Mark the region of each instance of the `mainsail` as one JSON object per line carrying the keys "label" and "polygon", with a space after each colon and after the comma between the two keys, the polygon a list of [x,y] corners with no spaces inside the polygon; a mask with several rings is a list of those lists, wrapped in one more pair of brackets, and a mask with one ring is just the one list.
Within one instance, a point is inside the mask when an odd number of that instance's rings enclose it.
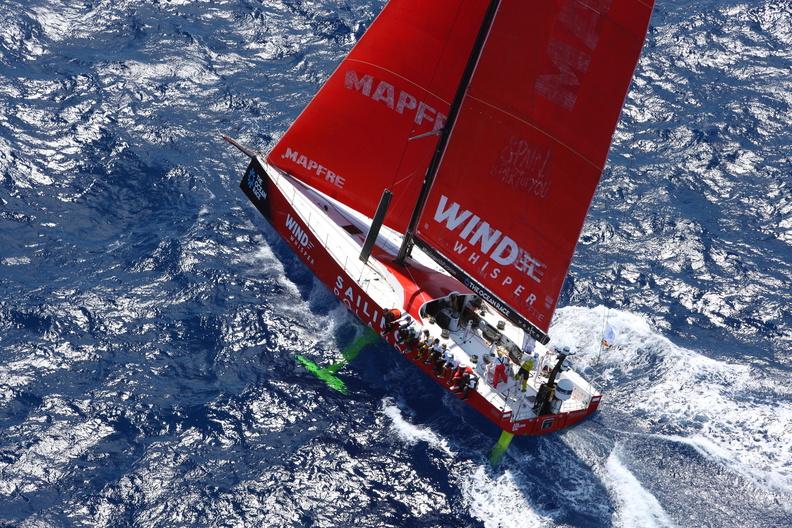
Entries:
{"label": "mainsail", "polygon": [[488,5],[489,0],[391,0],[358,43],[271,152],[268,161],[328,195],[369,216],[373,215],[385,187],[395,195],[384,223],[400,231],[404,231],[445,121]]}
{"label": "mainsail", "polygon": [[416,241],[464,282],[544,342],[583,223],[604,166],[612,137],[647,31],[654,0],[501,0],[452,129],[416,231]]}

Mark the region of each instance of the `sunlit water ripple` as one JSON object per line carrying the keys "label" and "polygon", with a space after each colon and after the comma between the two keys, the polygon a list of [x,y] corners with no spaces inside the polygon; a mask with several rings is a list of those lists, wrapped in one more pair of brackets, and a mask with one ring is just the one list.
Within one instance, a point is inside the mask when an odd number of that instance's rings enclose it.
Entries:
{"label": "sunlit water ripple", "polygon": [[[218,139],[225,132],[265,150],[280,135],[381,8],[383,0],[48,1],[4,0],[0,10],[0,526],[158,526],[191,525],[424,527],[639,526],[792,526],[792,308],[792,11],[787,0],[659,0],[647,44],[552,332],[579,351],[577,362],[603,385],[607,397],[598,416],[565,434],[515,442],[502,466],[492,470],[485,459],[497,433],[489,424],[425,379],[384,344],[368,350],[342,374],[352,393],[342,397],[296,367],[294,354],[331,362],[361,329],[248,205],[236,186],[244,161]],[[616,345],[600,356],[599,335],[606,319],[617,331]]]}

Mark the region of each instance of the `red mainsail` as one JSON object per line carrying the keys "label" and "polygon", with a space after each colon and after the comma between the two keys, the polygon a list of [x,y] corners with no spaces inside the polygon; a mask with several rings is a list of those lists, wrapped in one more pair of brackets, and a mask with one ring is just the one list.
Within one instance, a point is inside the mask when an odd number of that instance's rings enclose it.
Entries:
{"label": "red mainsail", "polygon": [[645,37],[653,5],[653,0],[502,0],[460,109],[416,231],[418,243],[470,279],[468,285],[479,290],[510,316],[516,314],[546,334],[589,206],[602,171],[621,110]]}
{"label": "red mainsail", "polygon": [[394,196],[385,223],[400,231],[404,230],[414,207],[439,135],[444,125],[489,2],[484,0],[391,0],[343,62],[270,153],[267,161],[368,216],[373,216],[384,188],[389,188]]}

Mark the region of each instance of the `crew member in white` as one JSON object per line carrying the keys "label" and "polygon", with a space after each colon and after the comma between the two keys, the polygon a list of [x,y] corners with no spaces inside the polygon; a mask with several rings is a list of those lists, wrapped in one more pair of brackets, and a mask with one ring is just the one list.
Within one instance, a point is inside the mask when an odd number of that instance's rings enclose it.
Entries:
{"label": "crew member in white", "polygon": [[467,341],[468,337],[471,335],[472,329],[472,320],[468,320],[466,324],[466,325],[463,337],[463,341]]}

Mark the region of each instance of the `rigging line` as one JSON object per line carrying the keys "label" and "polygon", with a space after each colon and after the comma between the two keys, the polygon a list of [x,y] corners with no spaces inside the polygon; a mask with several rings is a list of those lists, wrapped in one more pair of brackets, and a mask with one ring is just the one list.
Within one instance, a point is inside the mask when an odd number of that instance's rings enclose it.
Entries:
{"label": "rigging line", "polygon": [[408,138],[404,143],[403,149],[394,173],[391,180],[391,189],[395,190],[395,186],[403,180],[395,181],[397,177],[398,177],[405,159],[406,153],[410,143]]}
{"label": "rigging line", "polygon": [[399,185],[405,181],[415,177],[416,176],[416,172],[414,171],[409,174],[403,178],[391,184],[395,187],[394,188]]}

